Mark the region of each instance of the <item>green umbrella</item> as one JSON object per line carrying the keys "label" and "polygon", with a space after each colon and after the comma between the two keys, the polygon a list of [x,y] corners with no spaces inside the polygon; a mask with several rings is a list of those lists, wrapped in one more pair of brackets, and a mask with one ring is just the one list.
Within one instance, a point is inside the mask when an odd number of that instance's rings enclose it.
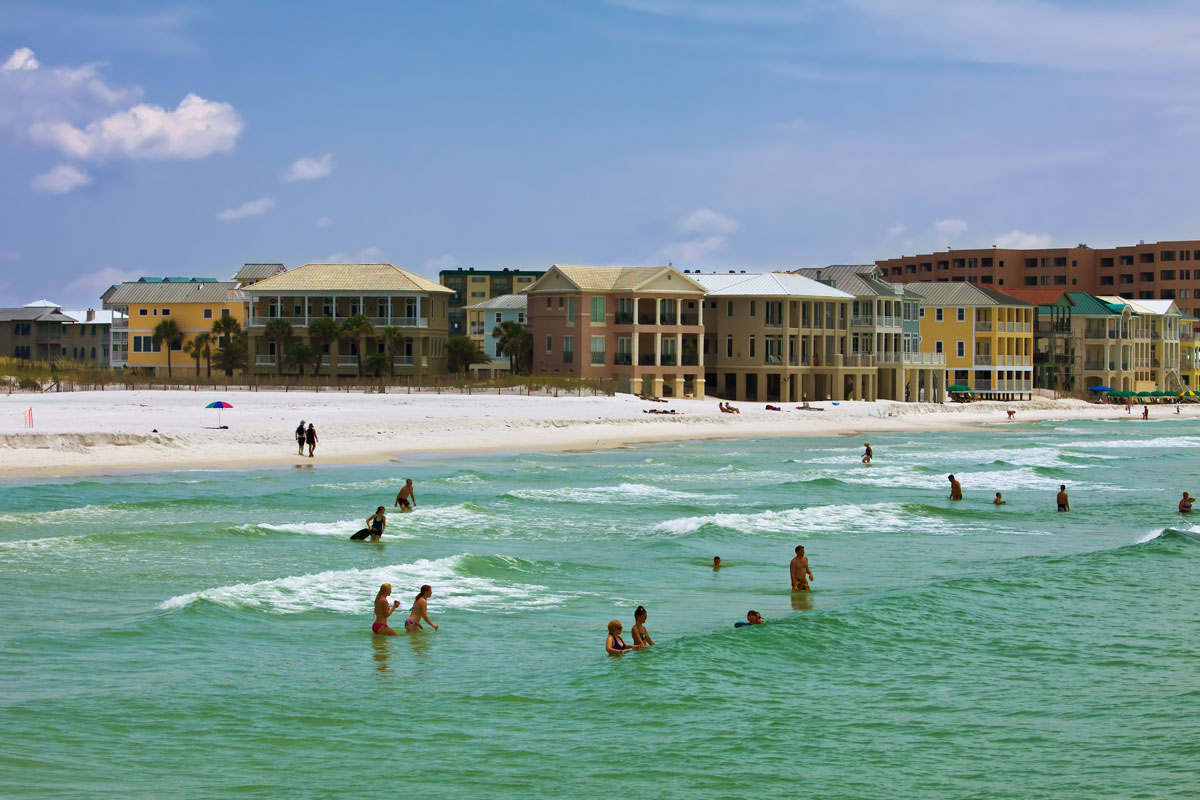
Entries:
{"label": "green umbrella", "polygon": [[1174,396],[1173,393],[1160,390],[1152,392],[1152,396]]}
{"label": "green umbrella", "polygon": [[1117,391],[1109,392],[1109,396],[1122,397],[1122,398],[1129,397],[1133,396],[1133,392],[1124,390]]}
{"label": "green umbrella", "polygon": [[973,393],[970,387],[963,384],[956,384],[951,386],[947,390],[948,392],[961,393]]}
{"label": "green umbrella", "polygon": [[1153,392],[1149,391],[1141,391],[1136,393],[1136,396],[1141,397],[1150,397],[1154,396]]}

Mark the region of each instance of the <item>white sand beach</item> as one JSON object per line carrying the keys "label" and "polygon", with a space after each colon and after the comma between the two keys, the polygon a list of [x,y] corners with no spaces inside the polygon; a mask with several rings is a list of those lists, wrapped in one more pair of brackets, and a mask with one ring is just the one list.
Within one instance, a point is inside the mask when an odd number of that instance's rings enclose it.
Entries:
{"label": "white sand beach", "polygon": [[[1016,423],[1059,418],[1133,418],[1118,407],[1067,400],[1038,399],[1011,403],[985,402],[941,405],[880,402],[813,403],[813,410],[766,411],[762,404],[740,403],[740,415],[719,413],[716,400],[680,400],[667,403],[648,402],[629,395],[568,397],[477,394],[353,394],[330,392],[91,391],[0,396],[0,474],[14,477],[22,473],[60,474],[120,470],[151,470],[176,467],[225,467],[314,463],[371,463],[407,453],[604,448],[636,443],[712,438],[841,435],[886,431],[947,429],[1006,424],[1006,408],[1016,409]],[[320,439],[314,459],[297,457],[292,433],[301,419],[314,423]],[[204,407],[216,399],[233,404],[219,416],[226,429],[218,428],[218,412]],[[1171,406],[1151,406],[1151,420],[1177,416]],[[646,410],[674,408],[678,415],[649,415]],[[1184,405],[1183,416],[1200,417],[1198,406]],[[26,428],[25,411],[33,410],[34,428]]]}

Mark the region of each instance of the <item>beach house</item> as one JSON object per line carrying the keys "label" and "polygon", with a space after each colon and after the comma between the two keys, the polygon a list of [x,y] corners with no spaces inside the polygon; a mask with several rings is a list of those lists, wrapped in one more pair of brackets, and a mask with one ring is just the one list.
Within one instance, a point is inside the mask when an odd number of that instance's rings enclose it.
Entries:
{"label": "beach house", "polygon": [[1180,341],[1181,311],[1173,300],[1134,300],[1113,296],[1100,296],[1099,300],[1109,304],[1127,307],[1132,314],[1131,321],[1132,340],[1129,350],[1134,372],[1133,391],[1178,391],[1184,384],[1180,371],[1181,345]]}
{"label": "beach house", "polygon": [[472,374],[494,377],[497,373],[511,371],[511,359],[501,351],[501,343],[494,334],[498,328],[506,323],[513,323],[527,328],[527,308],[528,296],[524,294],[503,294],[463,308],[467,334],[490,360],[486,363],[471,365]]}
{"label": "beach house", "polygon": [[312,263],[265,278],[244,287],[250,301],[247,322],[250,369],[259,374],[314,374],[346,376],[379,372],[420,379],[429,374],[445,374],[450,289],[392,264]]}
{"label": "beach house", "polygon": [[47,301],[39,301],[20,308],[0,308],[0,355],[17,359],[37,361],[56,361],[63,358],[65,334],[64,325],[75,321],[63,312],[62,308]]}
{"label": "beach house", "polygon": [[661,397],[705,396],[704,332],[701,308],[706,288],[673,266],[589,266],[555,265],[525,290],[528,297],[527,319],[534,338],[533,371],[537,374],[613,380],[618,391]]}
{"label": "beach house", "polygon": [[449,298],[449,332],[451,336],[467,334],[465,307],[500,296],[521,293],[545,272],[540,270],[524,270],[507,268],[497,269],[478,269],[474,267],[447,269],[439,271],[439,282],[454,292]]}

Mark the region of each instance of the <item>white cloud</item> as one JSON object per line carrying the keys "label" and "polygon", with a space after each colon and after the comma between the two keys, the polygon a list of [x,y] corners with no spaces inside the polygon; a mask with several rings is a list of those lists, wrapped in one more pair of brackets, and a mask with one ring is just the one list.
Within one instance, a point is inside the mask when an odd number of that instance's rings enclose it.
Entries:
{"label": "white cloud", "polygon": [[314,227],[320,228],[329,226],[332,221],[330,217],[324,215],[317,218],[314,223]]}
{"label": "white cloud", "polygon": [[317,158],[303,157],[292,163],[284,175],[284,180],[291,182],[313,180],[323,178],[332,174],[334,167],[333,157],[331,153],[327,153]]}
{"label": "white cloud", "polygon": [[32,50],[26,47],[16,49],[0,70],[8,72],[19,70],[34,70],[39,68],[40,64],[36,59]]}
{"label": "white cloud", "polygon": [[933,222],[933,230],[944,237],[960,235],[964,233],[968,230],[968,226],[967,222],[959,219],[949,218]]}
{"label": "white cloud", "polygon": [[901,235],[907,231],[907,226],[901,223],[896,223],[889,227],[886,233],[886,238],[891,239]]}
{"label": "white cloud", "polygon": [[190,92],[173,111],[152,104],[141,104],[90,123],[82,129],[65,122],[35,124],[30,130],[34,138],[57,147],[70,156],[77,158],[103,159],[109,157],[163,159],[178,158],[185,159],[200,158],[232,149],[244,125],[231,104],[207,100]]}
{"label": "white cloud", "polygon": [[1000,248],[1025,249],[1042,249],[1051,247],[1052,237],[1048,234],[1040,234],[1028,233],[1015,229],[1009,232],[995,237],[994,245]]}
{"label": "white cloud", "polygon": [[359,252],[358,257],[360,263],[379,263],[383,261],[384,254],[380,248],[371,246],[363,249]]}
{"label": "white cloud", "polygon": [[687,241],[670,243],[661,250],[663,256],[671,260],[686,263],[700,260],[720,248],[727,241],[725,236],[715,235]]}
{"label": "white cloud", "polygon": [[91,177],[80,169],[68,164],[59,164],[47,173],[35,176],[30,184],[37,190],[53,194],[65,194],[92,182]]}
{"label": "white cloud", "polygon": [[447,269],[455,265],[458,261],[450,254],[444,254],[439,256],[429,258],[425,260],[422,266],[425,273],[432,273]]}
{"label": "white cloud", "polygon": [[232,221],[260,215],[275,207],[275,201],[269,197],[262,197],[255,200],[249,201],[239,206],[221,211],[217,214],[217,218],[222,221]]}
{"label": "white cloud", "polygon": [[738,221],[726,215],[708,208],[703,208],[692,212],[679,220],[676,225],[678,233],[691,236],[687,240],[672,242],[663,247],[660,252],[664,258],[685,263],[701,260],[724,245],[729,235],[738,231],[741,227]]}
{"label": "white cloud", "polygon": [[63,289],[67,295],[80,296],[90,299],[96,298],[114,284],[137,280],[139,273],[121,270],[110,267],[106,267],[95,272],[82,275],[68,282]]}
{"label": "white cloud", "polygon": [[740,228],[740,224],[732,218],[707,208],[703,208],[695,211],[681,219],[676,226],[680,233],[699,233],[730,234],[735,232]]}

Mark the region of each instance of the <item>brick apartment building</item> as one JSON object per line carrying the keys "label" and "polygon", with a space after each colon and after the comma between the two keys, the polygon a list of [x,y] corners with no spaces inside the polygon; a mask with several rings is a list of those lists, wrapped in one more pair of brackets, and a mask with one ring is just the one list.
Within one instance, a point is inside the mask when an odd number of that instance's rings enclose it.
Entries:
{"label": "brick apartment building", "polygon": [[1112,295],[1131,300],[1173,300],[1186,315],[1200,316],[1200,240],[1190,240],[1139,244],[1114,248],[1094,249],[1082,244],[1072,248],[1016,249],[991,248],[955,250],[879,260],[875,262],[885,280],[904,283],[922,281],[971,283],[1000,289],[1034,287],[1044,287],[1102,295]]}

